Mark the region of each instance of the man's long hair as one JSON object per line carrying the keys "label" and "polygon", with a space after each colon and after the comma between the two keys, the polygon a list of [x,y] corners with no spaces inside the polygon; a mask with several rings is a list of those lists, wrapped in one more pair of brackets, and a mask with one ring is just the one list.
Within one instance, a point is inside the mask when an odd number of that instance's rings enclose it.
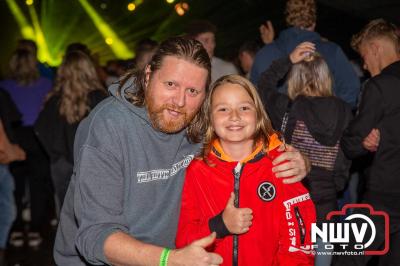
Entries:
{"label": "man's long hair", "polygon": [[[182,37],[171,37],[160,44],[160,46],[152,58],[148,65],[151,71],[150,75],[150,79],[155,71],[159,70],[162,66],[163,60],[166,56],[171,56],[188,61],[202,68],[206,69],[208,73],[206,85],[206,93],[210,83],[211,63],[208,55],[201,43],[193,39],[189,39]],[[142,107],[146,105],[145,99],[146,87],[146,78],[145,67],[144,69],[134,70],[126,75],[122,80],[120,84],[119,93],[121,95],[135,106]],[[199,111],[187,128],[188,138],[193,142],[197,143],[201,141],[202,137],[202,130],[200,126],[201,116]],[[130,78],[134,78],[134,84],[135,88],[132,92],[128,90],[122,91],[124,85]]]}

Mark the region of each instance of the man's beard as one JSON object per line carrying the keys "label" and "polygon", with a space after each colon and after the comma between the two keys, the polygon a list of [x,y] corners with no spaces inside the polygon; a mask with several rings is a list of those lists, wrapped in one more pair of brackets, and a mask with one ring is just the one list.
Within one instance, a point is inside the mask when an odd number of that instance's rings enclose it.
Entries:
{"label": "man's beard", "polygon": [[[164,133],[174,133],[178,132],[182,130],[188,126],[195,116],[199,110],[194,110],[191,112],[189,114],[185,108],[179,107],[173,104],[164,104],[160,106],[156,106],[153,99],[150,97],[146,98],[146,104],[151,123],[152,123],[153,127]],[[167,109],[175,111],[181,114],[175,119],[171,118],[170,120],[165,119],[164,114],[164,110],[169,110]]]}

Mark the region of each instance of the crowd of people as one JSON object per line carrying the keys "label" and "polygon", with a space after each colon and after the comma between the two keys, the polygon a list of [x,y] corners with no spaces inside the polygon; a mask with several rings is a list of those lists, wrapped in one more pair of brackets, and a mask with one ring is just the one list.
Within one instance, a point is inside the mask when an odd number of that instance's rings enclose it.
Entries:
{"label": "crowd of people", "polygon": [[[347,203],[365,203],[389,215],[390,247],[400,245],[400,209],[394,202],[400,198],[400,75],[400,37],[398,27],[383,19],[372,20],[351,39],[351,46],[361,57],[369,79],[362,81],[340,46],[316,33],[317,10],[315,0],[287,0],[285,16],[288,27],[277,36],[269,20],[259,27],[261,41],[246,41],[238,50],[236,64],[214,56],[217,29],[210,21],[198,20],[190,22],[181,36],[171,37],[160,43],[147,39],[138,42],[134,60],[110,60],[103,68],[86,45],[77,42],[68,46],[60,66],[55,70],[38,61],[36,44],[30,40],[19,41],[9,63],[9,77],[0,82],[0,266],[5,265],[6,246],[40,248],[44,230],[52,223],[59,223],[53,251],[56,265],[339,265],[367,265],[373,256],[345,256],[324,254],[320,237],[315,244],[311,240],[311,223],[321,224],[328,221],[327,215]],[[372,218],[377,231],[371,250],[380,250],[385,243],[385,223]],[[389,247],[388,252],[378,258],[380,265],[399,265],[400,254]],[[354,210],[365,215],[367,209]]]}

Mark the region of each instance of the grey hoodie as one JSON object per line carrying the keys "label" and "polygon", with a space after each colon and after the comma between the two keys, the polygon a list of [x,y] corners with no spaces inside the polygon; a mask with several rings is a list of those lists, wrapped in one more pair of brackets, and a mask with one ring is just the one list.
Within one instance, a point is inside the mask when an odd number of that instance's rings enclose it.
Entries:
{"label": "grey hoodie", "polygon": [[[54,255],[57,265],[99,265],[108,264],[103,251],[104,240],[112,233],[118,231],[125,232],[144,242],[165,247],[173,248],[179,215],[181,194],[186,168],[199,149],[200,145],[189,143],[185,131],[175,134],[166,134],[153,129],[145,108],[138,108],[117,94],[119,84],[113,84],[109,90],[112,95],[99,104],[80,125],[75,138],[74,151],[74,170],[61,213],[54,249]],[[131,79],[122,90],[135,90]]]}

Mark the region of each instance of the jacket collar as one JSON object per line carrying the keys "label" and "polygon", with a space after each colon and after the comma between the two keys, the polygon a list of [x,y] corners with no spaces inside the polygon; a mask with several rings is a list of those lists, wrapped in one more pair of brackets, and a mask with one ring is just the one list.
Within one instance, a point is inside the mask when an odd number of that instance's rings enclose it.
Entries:
{"label": "jacket collar", "polygon": [[[274,134],[269,137],[269,144],[267,149],[262,141],[258,142],[253,152],[244,159],[240,163],[255,162],[261,159],[265,154],[281,145],[282,143],[279,139],[277,134],[274,133]],[[234,162],[234,160],[232,159],[224,152],[219,140],[220,139],[217,139],[213,141],[211,149],[211,153],[215,156],[220,160],[228,162]]]}

